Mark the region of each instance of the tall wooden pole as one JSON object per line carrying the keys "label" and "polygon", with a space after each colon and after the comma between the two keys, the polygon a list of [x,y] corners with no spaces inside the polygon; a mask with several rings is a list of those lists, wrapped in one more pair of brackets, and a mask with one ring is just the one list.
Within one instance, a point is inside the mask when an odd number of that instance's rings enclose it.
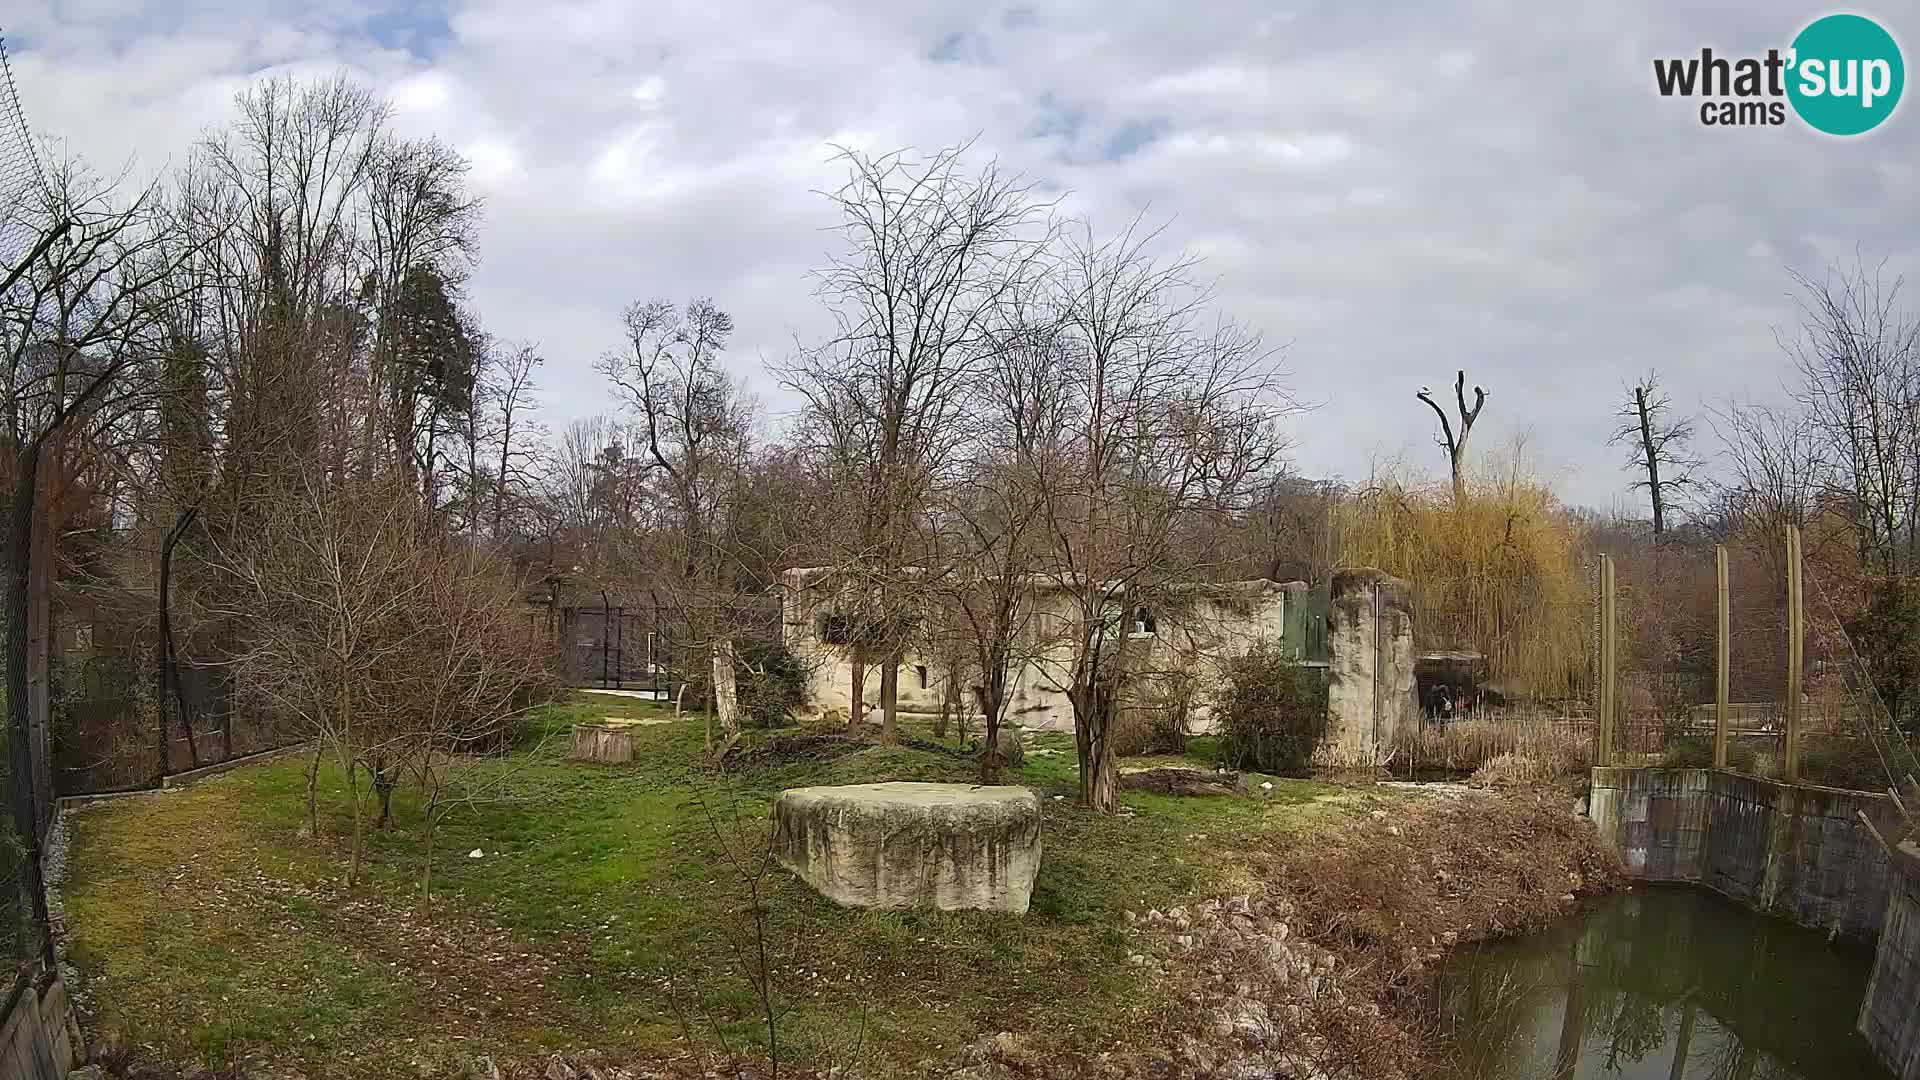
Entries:
{"label": "tall wooden pole", "polygon": [[1728,552],[1725,544],[1716,547],[1717,617],[1716,648],[1716,698],[1715,731],[1713,747],[1713,767],[1718,770],[1728,768],[1729,709],[1730,695],[1730,606]]}
{"label": "tall wooden pole", "polygon": [[1804,644],[1801,542],[1799,526],[1789,525],[1786,529],[1787,557],[1788,653],[1787,657],[1785,775],[1788,782],[1798,782],[1800,775],[1800,750],[1802,719],[1802,677]]}
{"label": "tall wooden pole", "polygon": [[1617,679],[1615,581],[1614,563],[1609,555],[1602,555],[1600,561],[1601,591],[1600,635],[1599,710],[1595,765],[1608,766],[1612,765],[1618,710]]}

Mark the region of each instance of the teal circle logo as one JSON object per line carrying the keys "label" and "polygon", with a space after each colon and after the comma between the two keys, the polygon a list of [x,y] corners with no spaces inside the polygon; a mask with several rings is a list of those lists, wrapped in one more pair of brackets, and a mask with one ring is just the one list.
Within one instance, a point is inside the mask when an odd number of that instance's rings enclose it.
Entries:
{"label": "teal circle logo", "polygon": [[1807,124],[1824,133],[1841,136],[1859,135],[1875,128],[1890,116],[1899,102],[1904,85],[1904,66],[1899,47],[1890,33],[1871,19],[1851,13],[1824,16],[1802,29],[1793,42],[1787,91],[1792,107]]}

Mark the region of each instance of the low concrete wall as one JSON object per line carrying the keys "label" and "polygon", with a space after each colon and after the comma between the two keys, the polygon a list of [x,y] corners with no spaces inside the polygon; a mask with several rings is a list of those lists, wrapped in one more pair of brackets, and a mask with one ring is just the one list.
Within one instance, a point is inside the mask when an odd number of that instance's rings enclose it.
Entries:
{"label": "low concrete wall", "polygon": [[1920,848],[1910,841],[1901,846],[1894,859],[1894,885],[1870,983],[1858,1018],[1858,1028],[1880,1061],[1897,1080],[1920,1080],[1920,1011],[1914,1004],[1920,1000]]}
{"label": "low concrete wall", "polygon": [[40,986],[38,978],[17,987],[0,1027],[0,1077],[28,1080],[63,1080],[74,1064],[74,1031],[69,999],[63,982],[56,977]]}
{"label": "low concrete wall", "polygon": [[1809,927],[1869,940],[1879,935],[1887,915],[1891,875],[1884,851],[1856,815],[1863,810],[1879,822],[1889,822],[1894,813],[1887,796],[1782,783],[1711,769],[1595,768],[1589,812],[1602,839],[1619,854],[1629,874],[1644,880],[1698,883],[1759,910]]}

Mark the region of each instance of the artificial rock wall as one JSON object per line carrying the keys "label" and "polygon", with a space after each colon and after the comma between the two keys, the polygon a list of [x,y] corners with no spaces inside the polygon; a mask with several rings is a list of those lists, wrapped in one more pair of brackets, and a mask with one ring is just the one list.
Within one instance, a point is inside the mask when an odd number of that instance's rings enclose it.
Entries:
{"label": "artificial rock wall", "polygon": [[1331,580],[1328,622],[1328,707],[1326,739],[1342,762],[1373,762],[1401,725],[1419,722],[1415,695],[1412,616],[1407,583],[1378,570],[1364,568],[1338,571]]}
{"label": "artificial rock wall", "polygon": [[1642,880],[1697,883],[1757,909],[1815,929],[1869,939],[1879,936],[1887,916],[1891,874],[1884,850],[1857,817],[1861,810],[1888,826],[1894,812],[1887,796],[1778,782],[1710,769],[1594,768],[1589,813],[1602,839],[1619,855],[1629,874]]}
{"label": "artificial rock wall", "polygon": [[1871,980],[1858,1018],[1858,1028],[1882,1063],[1897,1080],[1920,1080],[1920,992],[1920,848],[1910,841],[1901,845],[1892,861],[1892,890]]}

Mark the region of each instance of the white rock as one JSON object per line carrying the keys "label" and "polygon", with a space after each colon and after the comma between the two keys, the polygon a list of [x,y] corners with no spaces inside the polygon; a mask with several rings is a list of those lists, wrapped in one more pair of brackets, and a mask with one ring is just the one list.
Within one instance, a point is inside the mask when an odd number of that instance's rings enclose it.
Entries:
{"label": "white rock", "polygon": [[468,854],[468,858],[473,859],[480,859],[484,857],[484,850],[477,848],[472,850]]}
{"label": "white rock", "polygon": [[876,908],[935,907],[943,910],[980,909],[1025,913],[1041,857],[1039,799],[1027,787],[895,782],[875,784],[791,789],[782,793],[775,807],[774,853],[779,862],[829,898],[844,905]]}

